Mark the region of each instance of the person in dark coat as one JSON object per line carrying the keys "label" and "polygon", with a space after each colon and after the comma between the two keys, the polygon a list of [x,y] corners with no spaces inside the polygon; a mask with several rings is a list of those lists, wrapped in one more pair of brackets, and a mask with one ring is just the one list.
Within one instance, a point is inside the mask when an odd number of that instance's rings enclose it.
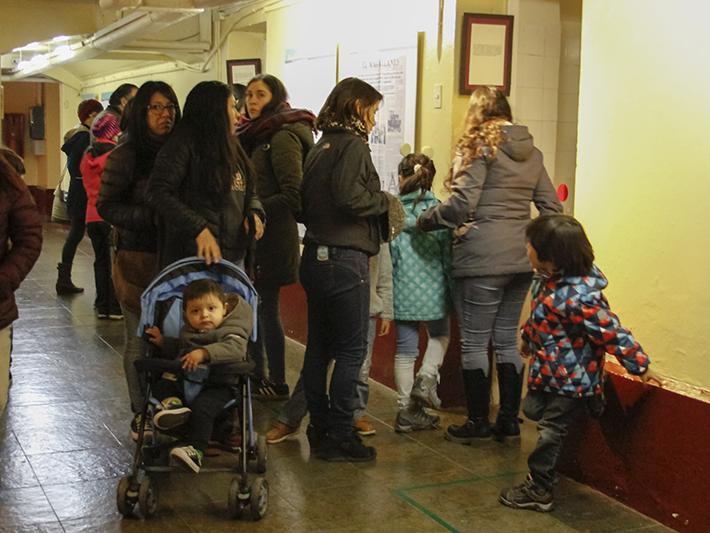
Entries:
{"label": "person in dark coat", "polygon": [[[279,303],[280,287],[298,281],[299,241],[296,219],[301,207],[300,189],[303,172],[303,162],[312,145],[316,118],[310,111],[290,108],[286,89],[279,79],[269,74],[261,74],[249,81],[245,90],[246,110],[249,118],[238,128],[238,136],[254,168],[256,191],[263,206],[268,221],[263,238],[257,243],[255,282],[260,298],[258,331],[260,337],[256,363],[257,382],[254,390],[257,397],[280,399],[288,398],[289,388],[285,380],[285,338],[280,318]],[[266,352],[269,370],[268,380],[264,375],[262,348]]]}
{"label": "person in dark coat", "polygon": [[77,113],[81,123],[78,127],[73,129],[66,133],[61,150],[67,155],[67,171],[70,176],[70,183],[67,198],[67,210],[70,221],[70,229],[65,241],[62,251],[61,262],[57,265],[58,277],[55,288],[58,295],[81,293],[84,289],[74,285],[71,278],[72,265],[77,248],[85,233],[85,218],[87,203],[87,197],[82,181],[80,163],[83,156],[90,143],[90,128],[95,118],[103,109],[101,103],[93,99],[81,101],[78,107]]}
{"label": "person in dark coat", "polygon": [[[453,252],[454,302],[461,329],[462,370],[469,417],[463,424],[448,426],[445,437],[451,441],[469,444],[478,439],[490,438],[494,432],[499,439],[519,437],[518,413],[520,404],[524,363],[518,349],[517,334],[521,310],[532,280],[532,268],[526,254],[525,229],[531,217],[531,202],[543,214],[558,213],[563,209],[543,164],[542,153],[535,146],[527,127],[512,123],[511,109],[504,94],[494,88],[482,87],[472,92],[465,120],[464,131],[456,145],[456,155],[447,182],[452,193],[447,200],[427,210],[418,217],[418,226],[425,231],[447,228],[453,230]],[[489,420],[490,390],[488,348],[491,341],[495,352],[500,394],[500,408],[495,426],[491,428]]]}
{"label": "person in dark coat", "polygon": [[[356,383],[366,352],[369,321],[369,281],[368,258],[379,252],[381,243],[390,237],[389,223],[382,224],[382,218],[387,219],[391,196],[381,190],[380,181],[371,158],[368,139],[382,95],[367,83],[356,78],[345,78],[332,90],[319,114],[317,126],[324,134],[305,159],[302,190],[303,218],[306,228],[300,272],[308,303],[308,338],[302,375],[311,422],[307,434],[315,457],[330,461],[370,461],[375,459],[377,450],[363,444],[353,428]],[[327,386],[328,365],[333,358],[335,363],[329,390]]]}
{"label": "person in dark coat", "polygon": [[148,202],[147,193],[149,177],[159,150],[165,144],[175,125],[180,119],[180,111],[177,98],[171,86],[161,81],[147,81],[140,87],[131,103],[124,140],[109,154],[101,179],[97,208],[99,215],[114,226],[116,235],[116,252],[113,262],[112,275],[116,296],[123,312],[126,340],[123,362],[134,419],[131,424],[132,436],[137,439],[140,413],[144,402],[143,388],[133,362],[142,356],[142,341],[136,334],[140,317],[140,295],[157,273],[157,229],[155,212]]}
{"label": "person in dark coat", "polygon": [[12,340],[12,322],[19,317],[14,293],[31,270],[40,254],[42,242],[42,228],[40,216],[32,196],[21,177],[24,172],[24,165],[21,158],[9,149],[1,147],[0,152],[0,415],[5,409],[10,378],[10,363]]}
{"label": "person in dark coat", "polygon": [[250,232],[258,240],[263,235],[264,212],[254,188],[254,179],[249,161],[235,134],[239,119],[235,99],[230,88],[226,84],[215,81],[206,81],[198,84],[191,90],[186,99],[183,118],[168,141],[159,153],[149,181],[149,201],[161,218],[158,246],[159,264],[161,268],[185,257],[199,256],[209,265],[223,258],[242,265],[250,242]]}

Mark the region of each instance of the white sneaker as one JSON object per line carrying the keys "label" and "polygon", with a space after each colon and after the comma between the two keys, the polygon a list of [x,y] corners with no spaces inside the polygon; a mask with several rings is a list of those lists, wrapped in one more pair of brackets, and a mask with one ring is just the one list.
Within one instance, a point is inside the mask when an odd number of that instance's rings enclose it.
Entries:
{"label": "white sneaker", "polygon": [[191,409],[187,407],[178,407],[180,408],[168,409],[164,409],[154,414],[153,419],[153,424],[155,428],[165,431],[174,429],[187,423],[191,414]]}
{"label": "white sneaker", "polygon": [[174,447],[170,452],[170,457],[176,460],[180,465],[185,467],[195,473],[199,473],[200,469],[202,465],[203,453],[192,446]]}

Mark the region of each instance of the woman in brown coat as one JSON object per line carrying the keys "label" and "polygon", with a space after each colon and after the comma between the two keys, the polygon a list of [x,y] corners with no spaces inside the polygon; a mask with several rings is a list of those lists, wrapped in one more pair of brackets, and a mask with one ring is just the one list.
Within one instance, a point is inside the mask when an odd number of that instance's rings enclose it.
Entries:
{"label": "woman in brown coat", "polygon": [[14,294],[20,284],[31,270],[40,254],[42,242],[42,229],[40,217],[33,199],[21,176],[25,172],[21,158],[9,149],[0,148],[0,414],[6,405],[10,374],[9,370],[12,333],[12,322],[19,316]]}

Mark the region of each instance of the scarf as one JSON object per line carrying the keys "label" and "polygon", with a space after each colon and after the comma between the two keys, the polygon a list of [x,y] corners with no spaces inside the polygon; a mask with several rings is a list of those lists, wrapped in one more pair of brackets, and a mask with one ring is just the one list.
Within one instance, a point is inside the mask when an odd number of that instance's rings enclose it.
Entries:
{"label": "scarf", "polygon": [[360,137],[366,144],[368,143],[369,135],[363,122],[358,117],[349,117],[346,121],[342,122],[332,119],[327,119],[323,121],[322,127],[323,131],[340,129],[348,131]]}
{"label": "scarf", "polygon": [[243,148],[250,157],[257,146],[266,142],[284,125],[300,122],[306,122],[314,132],[315,128],[316,116],[311,112],[304,109],[291,109],[288,103],[282,103],[273,113],[266,115],[262,115],[253,120],[247,120],[238,126],[237,135]]}

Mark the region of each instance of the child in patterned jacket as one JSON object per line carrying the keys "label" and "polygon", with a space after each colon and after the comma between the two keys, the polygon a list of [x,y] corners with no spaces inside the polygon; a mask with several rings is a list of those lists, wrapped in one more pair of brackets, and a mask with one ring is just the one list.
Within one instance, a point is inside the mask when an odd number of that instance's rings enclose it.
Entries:
{"label": "child in patterned jacket", "polygon": [[[405,214],[404,230],[390,243],[393,271],[394,314],[397,338],[394,366],[396,387],[398,394],[398,412],[395,423],[395,431],[402,432],[437,428],[440,417],[426,412],[424,407],[440,408],[440,401],[437,394],[439,370],[449,343],[449,331],[451,248],[451,237],[449,229],[426,233],[416,227],[416,219],[422,212],[440,203],[430,190],[436,170],[431,159],[424,154],[408,154],[398,166],[400,195]],[[421,367],[415,381],[414,368],[419,352],[419,329],[421,322],[427,328],[428,340]]]}
{"label": "child in patterned jacket", "polygon": [[568,428],[582,411],[588,400],[601,397],[603,385],[603,365],[605,353],[614,354],[628,372],[638,376],[645,382],[651,380],[660,385],[660,379],[649,370],[649,358],[640,345],[612,312],[602,291],[609,283],[594,263],[593,249],[580,223],[571,216],[555,214],[537,217],[526,229],[528,256],[537,276],[532,285],[531,315],[522,329],[521,353],[531,358],[524,412],[529,419],[538,422],[538,443],[528,459],[529,475],[521,485],[502,490],[499,500],[505,505],[515,508],[531,509],[544,512],[552,510],[554,504],[552,490],[556,476],[555,467]]}

